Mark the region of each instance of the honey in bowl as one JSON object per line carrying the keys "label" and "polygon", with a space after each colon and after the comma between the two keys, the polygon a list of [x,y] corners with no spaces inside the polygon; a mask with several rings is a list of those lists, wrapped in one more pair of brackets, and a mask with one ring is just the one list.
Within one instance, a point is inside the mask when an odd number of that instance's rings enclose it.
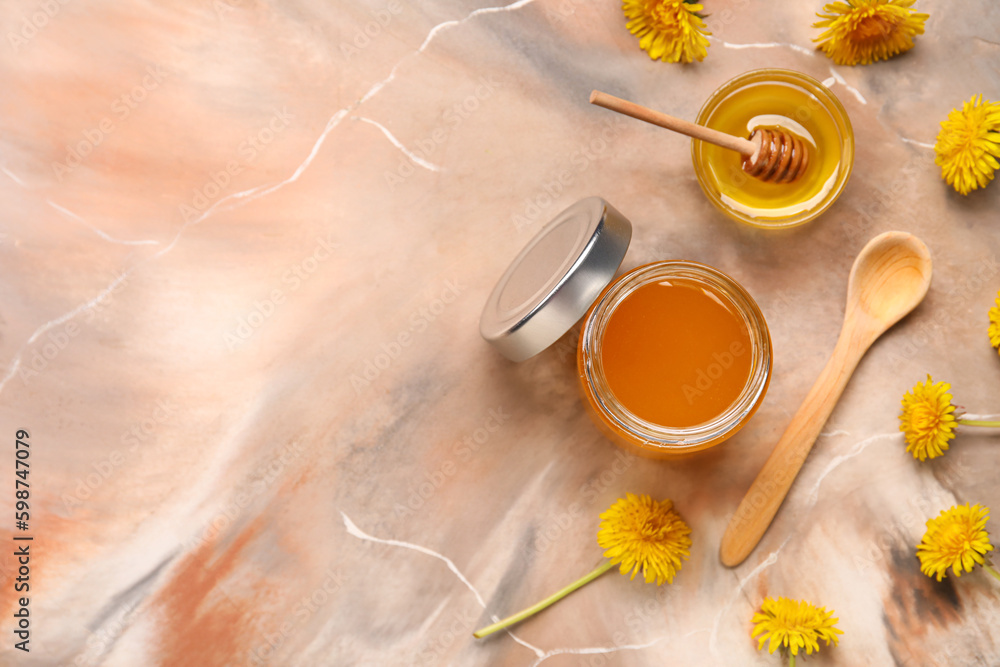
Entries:
{"label": "honey in bowl", "polygon": [[853,165],[853,133],[847,113],[837,98],[821,83],[801,73],[785,70],[768,69],[749,72],[726,83],[708,99],[699,114],[697,123],[729,134],[745,136],[757,129],[778,129],[803,141],[809,152],[809,163],[801,176],[791,183],[765,182],[748,175],[743,169],[741,155],[698,140],[692,142],[692,153],[696,174],[703,191],[716,206],[730,217],[760,227],[790,227],[812,220],[832,205],[846,184]]}
{"label": "honey in bowl", "polygon": [[595,423],[611,440],[641,455],[657,458],[671,458],[714,446],[735,434],[754,413],[764,397],[770,379],[771,349],[766,323],[755,302],[737,282],[716,269],[696,262],[670,261],[643,265],[619,277],[605,289],[588,315],[580,338],[577,361],[582,391],[588,411]]}

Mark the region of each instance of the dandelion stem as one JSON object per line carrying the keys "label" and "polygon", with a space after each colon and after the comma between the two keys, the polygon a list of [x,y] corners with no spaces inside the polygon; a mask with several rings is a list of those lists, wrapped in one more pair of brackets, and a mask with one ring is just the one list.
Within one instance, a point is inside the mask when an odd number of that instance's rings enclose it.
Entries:
{"label": "dandelion stem", "polygon": [[474,637],[481,638],[525,619],[542,610],[603,574],[613,567],[614,563],[608,560],[580,579],[532,606],[502,620],[481,629],[473,633]]}
{"label": "dandelion stem", "polygon": [[958,424],[973,426],[990,427],[1000,427],[1000,421],[978,420],[957,419]]}
{"label": "dandelion stem", "polygon": [[796,654],[790,654],[789,659],[789,667],[795,667],[796,658]]}
{"label": "dandelion stem", "polygon": [[1000,579],[1000,575],[997,571],[992,565],[988,563],[984,563],[983,566],[994,578]]}

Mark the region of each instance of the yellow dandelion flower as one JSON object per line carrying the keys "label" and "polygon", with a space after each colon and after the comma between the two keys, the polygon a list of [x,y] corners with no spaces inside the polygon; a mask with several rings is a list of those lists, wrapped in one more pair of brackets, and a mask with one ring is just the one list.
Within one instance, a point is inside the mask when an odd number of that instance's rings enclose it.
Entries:
{"label": "yellow dandelion flower", "polygon": [[966,195],[972,190],[985,186],[994,178],[994,173],[1000,166],[996,158],[1000,158],[1000,104],[982,100],[979,94],[963,104],[962,110],[953,109],[942,123],[935,145],[935,164],[941,166],[943,179],[961,194]]}
{"label": "yellow dandelion flower", "polygon": [[998,295],[995,301],[996,305],[990,309],[988,314],[990,323],[988,329],[988,333],[991,345],[997,349],[1000,354],[1000,291],[998,291]]}
{"label": "yellow dandelion flower", "polygon": [[760,611],[756,613],[752,619],[754,626],[751,637],[755,638],[760,634],[758,650],[769,640],[768,652],[772,654],[779,648],[790,653],[790,665],[794,665],[794,658],[803,647],[808,655],[820,650],[819,641],[824,640],[827,646],[838,643],[838,636],[844,632],[834,626],[839,619],[833,617],[833,611],[829,611],[805,601],[797,601],[782,597],[775,599],[768,597],[762,603]]}
{"label": "yellow dandelion flower", "polygon": [[640,39],[640,46],[654,60],[659,59],[665,62],[689,63],[695,60],[702,61],[707,54],[708,40],[706,35],[710,35],[701,16],[696,13],[702,10],[703,5],[683,0],[623,0],[622,9],[628,21],[627,29]]}
{"label": "yellow dandelion flower", "polygon": [[954,433],[957,423],[954,413],[955,407],[951,403],[950,384],[943,382],[934,383],[928,374],[926,383],[916,383],[911,392],[907,392],[902,399],[902,411],[899,417],[901,422],[900,429],[904,434],[907,445],[906,451],[921,461],[940,456],[949,448],[948,442],[954,438]]}
{"label": "yellow dandelion flower", "polygon": [[[929,373],[926,382],[916,384],[911,391],[904,394],[902,401],[902,410],[899,416],[901,429],[907,443],[906,451],[921,461],[938,457],[949,449],[949,441],[954,439],[957,425],[995,428],[1000,426],[1000,421],[963,418],[955,413],[955,406],[951,403],[950,384],[943,382],[934,383]],[[1000,307],[1000,298],[996,301]]]}
{"label": "yellow dandelion flower", "polygon": [[627,494],[626,499],[620,499],[599,517],[603,519],[598,532],[598,545],[607,550],[604,555],[609,559],[580,579],[534,605],[473,633],[475,638],[481,638],[532,616],[613,568],[617,564],[621,563],[620,571],[626,575],[631,568],[633,579],[637,571],[642,571],[646,582],[671,583],[675,574],[681,567],[681,558],[687,559],[692,542],[689,537],[691,530],[674,509],[670,500],[654,501],[646,495]]}
{"label": "yellow dandelion flower", "polygon": [[924,23],[929,16],[909,9],[915,0],[851,0],[824,5],[826,14],[816,13],[821,20],[812,27],[827,29],[814,41],[819,42],[818,47],[838,65],[867,64],[889,58],[912,48],[914,36],[924,33]]}
{"label": "yellow dandelion flower", "polygon": [[625,499],[620,499],[599,517],[603,519],[598,534],[598,545],[605,549],[604,556],[610,558],[613,564],[620,564],[620,573],[627,575],[631,571],[631,580],[641,569],[646,583],[656,582],[660,586],[664,581],[671,583],[677,571],[681,569],[682,558],[687,560],[692,542],[689,537],[691,530],[674,509],[670,500],[654,501],[648,495],[636,496],[628,493]]}
{"label": "yellow dandelion flower", "polygon": [[936,581],[941,581],[950,566],[957,578],[964,571],[971,572],[976,564],[984,566],[996,577],[1000,577],[983,555],[995,548],[990,543],[988,534],[984,527],[989,518],[989,508],[977,504],[971,507],[967,503],[963,506],[954,506],[926,522],[927,530],[921,542],[917,547],[917,555],[921,564],[921,571],[929,577],[936,576]]}

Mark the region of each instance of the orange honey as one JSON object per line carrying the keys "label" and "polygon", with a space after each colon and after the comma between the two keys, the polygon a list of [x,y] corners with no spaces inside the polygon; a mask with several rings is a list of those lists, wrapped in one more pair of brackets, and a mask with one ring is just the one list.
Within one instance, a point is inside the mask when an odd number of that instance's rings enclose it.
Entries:
{"label": "orange honey", "polygon": [[736,281],[714,268],[694,262],[676,260],[651,263],[631,270],[608,284],[588,313],[580,337],[577,356],[580,385],[585,407],[597,427],[613,442],[639,455],[657,458],[676,458],[716,445],[736,434],[758,409],[771,378],[771,342],[764,317],[750,295]]}
{"label": "orange honey", "polygon": [[624,407],[641,419],[664,426],[687,427],[708,421],[723,413],[739,397],[750,375],[750,335],[746,324],[721,295],[706,286],[676,279],[646,284],[631,292],[613,311],[604,331],[601,354],[604,373],[611,390]]}

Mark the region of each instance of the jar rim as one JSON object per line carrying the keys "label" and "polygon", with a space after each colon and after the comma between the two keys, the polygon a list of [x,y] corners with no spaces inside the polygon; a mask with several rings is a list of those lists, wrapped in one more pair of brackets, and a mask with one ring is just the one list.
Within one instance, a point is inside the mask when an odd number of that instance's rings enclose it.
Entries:
{"label": "jar rim", "polygon": [[[621,276],[604,290],[587,316],[580,338],[580,372],[592,406],[599,416],[644,449],[663,454],[679,454],[706,448],[723,440],[735,433],[756,410],[763,398],[770,380],[772,355],[770,335],[762,313],[754,300],[740,284],[723,272],[702,263],[684,260],[670,260],[641,265]],[[726,410],[711,420],[687,427],[672,427],[656,424],[637,416],[621,403],[611,390],[604,375],[601,345],[604,331],[616,307],[637,288],[665,278],[686,279],[709,287],[732,304],[732,311],[742,318],[750,337],[751,370],[740,394]]]}

